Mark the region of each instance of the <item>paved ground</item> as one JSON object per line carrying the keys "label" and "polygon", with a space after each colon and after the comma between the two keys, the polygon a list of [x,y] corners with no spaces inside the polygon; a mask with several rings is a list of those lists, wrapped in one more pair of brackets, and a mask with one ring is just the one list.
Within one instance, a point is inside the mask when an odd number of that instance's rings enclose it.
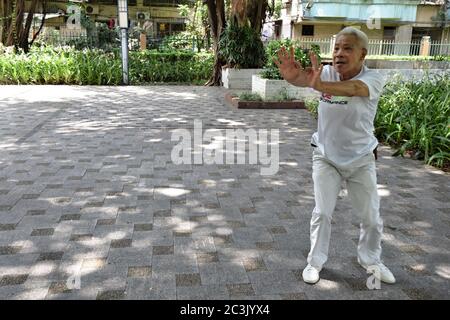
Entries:
{"label": "paved ground", "polygon": [[[388,299],[450,299],[450,176],[416,161],[391,157],[392,150],[383,146],[378,164],[379,184],[385,228],[383,258],[399,281],[394,285],[382,285],[381,290],[371,291],[366,288],[367,275],[356,263],[356,246],[358,235],[358,220],[352,212],[344,191],[335,213],[329,261],[321,274],[322,280],[314,286],[303,284],[301,276],[309,246],[309,222],[313,201],[309,139],[315,127],[315,120],[305,110],[233,110],[223,103],[224,89],[197,87],[117,87],[1,86],[0,95],[0,298],[5,299]],[[280,129],[280,167],[277,175],[265,176],[260,174],[261,165],[174,165],[171,160],[171,152],[176,143],[171,141],[171,135],[176,128],[192,129],[194,119],[202,120],[203,129],[216,129],[218,134],[229,128]]]}

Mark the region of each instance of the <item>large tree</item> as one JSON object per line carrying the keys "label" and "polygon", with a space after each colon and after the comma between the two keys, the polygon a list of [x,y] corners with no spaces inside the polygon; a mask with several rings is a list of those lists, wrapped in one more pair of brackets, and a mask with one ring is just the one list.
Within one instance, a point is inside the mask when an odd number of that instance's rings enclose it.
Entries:
{"label": "large tree", "polygon": [[[2,29],[1,37],[0,41],[7,46],[14,46],[22,49],[26,52],[28,52],[30,47],[42,29],[45,19],[47,0],[31,0],[28,6],[25,5],[25,0],[0,0],[1,19],[0,21]],[[29,39],[30,31],[35,13],[42,12],[43,14],[41,24],[37,32],[32,37],[31,42]]]}
{"label": "large tree", "polygon": [[[240,25],[248,24],[256,31],[260,33],[266,17],[266,12],[270,8],[268,0],[232,0],[228,1],[224,0],[204,0],[204,4],[207,5],[210,24],[210,30],[213,40],[213,48],[215,57],[213,73],[206,85],[219,86],[221,85],[221,69],[225,62],[221,60],[219,53],[219,43],[220,37],[227,24],[226,16],[229,19],[233,19]],[[229,11],[229,15],[225,14]],[[272,7],[274,1],[272,0]]]}

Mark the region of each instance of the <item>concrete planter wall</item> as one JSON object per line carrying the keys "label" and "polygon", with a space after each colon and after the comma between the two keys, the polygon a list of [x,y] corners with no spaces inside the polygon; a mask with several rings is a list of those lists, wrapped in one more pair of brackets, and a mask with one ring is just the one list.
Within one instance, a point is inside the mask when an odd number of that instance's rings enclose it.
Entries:
{"label": "concrete planter wall", "polygon": [[252,88],[252,76],[262,71],[262,69],[244,69],[226,68],[222,68],[222,78],[223,86],[228,89],[248,90],[249,92]]}
{"label": "concrete planter wall", "polygon": [[414,70],[423,69],[450,69],[450,62],[444,61],[403,61],[387,60],[369,59],[365,61],[366,66],[371,69],[410,69]]}
{"label": "concrete planter wall", "polygon": [[268,100],[272,97],[278,95],[282,90],[286,89],[290,97],[300,100],[307,98],[320,96],[318,92],[312,89],[308,88],[302,88],[294,86],[290,84],[284,80],[278,80],[266,79],[262,78],[258,75],[253,75],[252,80],[252,92],[260,94],[262,98]]}

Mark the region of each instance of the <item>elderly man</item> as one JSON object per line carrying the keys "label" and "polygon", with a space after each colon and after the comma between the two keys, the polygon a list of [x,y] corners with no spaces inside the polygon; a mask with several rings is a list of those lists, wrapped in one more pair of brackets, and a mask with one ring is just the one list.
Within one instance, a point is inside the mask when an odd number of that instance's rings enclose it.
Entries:
{"label": "elderly man", "polygon": [[310,87],[321,92],[318,114],[318,130],[312,137],[311,144],[314,148],[313,153],[313,173],[315,204],[310,225],[310,235],[311,247],[307,260],[308,264],[303,271],[303,278],[306,283],[315,283],[320,280],[319,273],[327,260],[331,231],[331,221],[342,180],[346,181],[347,189],[353,208],[361,219],[359,244],[357,251],[359,264],[374,275],[378,279],[386,283],[395,283],[395,277],[381,261],[381,241],[383,225],[379,212],[379,197],[377,191],[375,159],[378,141],[374,135],[374,120],[380,95],[384,84],[382,76],[364,66],[364,60],[367,53],[368,38],[362,31],[348,26],[337,34],[333,55],[333,66],[319,66],[317,57],[311,52],[312,67],[305,69],[295,60],[293,47],[289,52],[283,48],[278,53],[278,60],[275,61],[283,78],[292,84],[301,87]]}

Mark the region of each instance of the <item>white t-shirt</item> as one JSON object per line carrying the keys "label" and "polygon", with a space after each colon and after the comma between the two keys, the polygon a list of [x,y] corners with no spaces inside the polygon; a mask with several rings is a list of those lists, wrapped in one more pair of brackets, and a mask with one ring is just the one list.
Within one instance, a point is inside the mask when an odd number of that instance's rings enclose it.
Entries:
{"label": "white t-shirt", "polygon": [[[374,150],[379,142],[374,135],[374,126],[373,124],[376,113],[378,103],[385,81],[382,75],[363,66],[361,72],[350,80],[359,80],[365,83],[369,90],[369,97],[356,97],[335,96],[324,93],[321,94],[318,110],[318,131],[312,135],[311,143],[317,146],[321,153],[328,159],[338,165],[347,165]],[[328,65],[323,68],[321,76],[322,81],[330,81],[328,82],[341,81],[339,75],[332,66]]]}

